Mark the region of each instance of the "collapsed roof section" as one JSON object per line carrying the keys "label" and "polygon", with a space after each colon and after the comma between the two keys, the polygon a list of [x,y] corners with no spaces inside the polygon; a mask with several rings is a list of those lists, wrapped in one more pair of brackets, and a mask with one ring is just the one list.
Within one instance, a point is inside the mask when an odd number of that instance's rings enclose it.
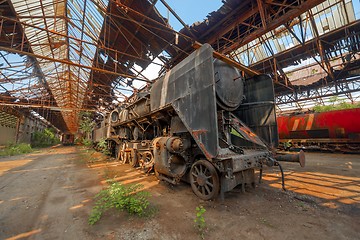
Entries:
{"label": "collapsed roof section", "polygon": [[[166,19],[161,16],[154,6],[157,1],[111,1],[106,9],[101,9],[102,12],[107,13],[98,42],[98,46],[95,57],[92,65],[97,68],[103,68],[115,74],[110,74],[96,71],[92,71],[91,80],[89,87],[90,94],[88,102],[89,106],[102,102],[107,103],[111,103],[114,98],[121,98],[125,99],[129,95],[125,92],[131,92],[139,86],[150,82],[154,79],[149,79],[141,73],[145,69],[151,64],[166,65],[169,58],[176,56],[183,51],[175,43],[176,34],[168,24]],[[190,37],[185,39],[187,45],[191,45]]]}

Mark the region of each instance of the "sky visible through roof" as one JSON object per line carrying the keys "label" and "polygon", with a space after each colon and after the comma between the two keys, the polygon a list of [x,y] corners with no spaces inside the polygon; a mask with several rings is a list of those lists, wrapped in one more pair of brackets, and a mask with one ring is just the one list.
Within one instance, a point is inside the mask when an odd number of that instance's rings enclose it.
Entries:
{"label": "sky visible through roof", "polygon": [[[102,1],[106,5],[108,0],[92,0],[88,1],[88,5],[83,12],[78,9],[85,9],[81,0],[73,0],[68,3],[69,10],[68,14],[72,16],[72,24],[68,28],[70,35],[77,38],[91,42],[93,39],[97,39],[103,19],[101,14],[96,12],[96,6],[92,3]],[[178,15],[189,26],[196,22],[201,22],[205,20],[208,14],[219,9],[223,3],[221,0],[166,0],[166,2]],[[95,45],[87,44],[83,44],[82,48],[87,50],[83,52],[82,58],[76,53],[81,51],[77,47],[77,42],[71,39],[70,44],[70,59],[75,62],[90,66],[92,63],[93,56],[96,50]],[[169,19],[169,24],[177,31],[183,28],[182,24],[170,13],[161,1],[157,1],[156,7],[162,16]],[[16,77],[20,78],[26,75],[35,78],[31,68],[24,69],[22,74],[12,73],[16,68],[10,69],[4,58],[0,58],[0,71],[6,75],[10,75],[14,78]],[[148,68],[141,73],[150,80],[158,78],[160,66],[155,64],[150,64]],[[0,93],[5,92],[7,89],[11,91],[22,87],[27,82],[19,81],[3,84],[6,88],[0,88]],[[13,63],[20,63],[25,61],[26,57],[15,54],[10,54],[3,52],[6,59]],[[80,78],[86,83],[89,77],[89,71],[75,69],[74,66],[70,69],[77,73]],[[352,0],[353,7],[354,11],[355,19],[360,19],[360,0]],[[79,29],[83,29],[81,19],[83,13],[87,17],[84,25],[85,35]],[[137,89],[145,84],[141,81],[134,81],[134,85]],[[124,92],[124,96],[132,93],[130,87],[128,92]],[[90,29],[97,29],[95,36],[92,36],[93,32]],[[298,35],[301,30],[294,28],[295,33]],[[29,91],[28,96],[30,98],[34,91]],[[141,71],[140,66],[135,66],[136,70]],[[312,37],[309,29],[307,38]],[[269,51],[264,48],[264,52],[270,55]],[[285,44],[287,48],[291,48],[291,44]],[[155,62],[161,64],[160,60],[155,59]],[[250,63],[245,61],[244,64],[249,65]],[[350,2],[351,0],[345,0],[346,3]],[[269,43],[274,50],[276,48]],[[331,15],[332,13],[326,14]]]}
{"label": "sky visible through roof", "polygon": [[[207,17],[210,12],[218,10],[222,5],[221,0],[198,0],[194,1],[186,0],[166,0],[167,4],[175,11],[186,24],[190,26],[194,23],[198,21],[204,21]],[[177,31],[183,28],[182,24],[170,13],[161,1],[157,1],[156,7],[163,16],[169,18],[169,22],[172,27]],[[158,65],[152,64],[142,73],[150,79],[156,78],[160,69]],[[91,64],[91,61],[89,64],[88,62],[84,63],[84,59],[80,58],[76,59],[76,54],[74,54],[77,49],[73,47],[75,46],[71,40],[70,43],[71,46],[70,51],[70,57],[72,61],[79,62],[86,65]],[[22,57],[16,54],[6,53],[6,58],[11,62],[19,62],[24,61]],[[68,33],[79,39],[86,38],[88,34],[80,35],[70,24]],[[77,26],[78,30],[82,28],[80,22],[76,21],[77,17],[74,11],[69,11],[69,14],[76,19],[72,21],[72,23],[81,26]],[[13,90],[18,87],[13,84],[7,84],[6,89]],[[84,6],[74,8],[74,4],[70,4],[69,10],[78,9],[84,8]],[[5,69],[9,67],[1,58],[0,60]],[[95,46],[84,46],[88,47],[89,51],[93,54],[95,50],[91,48]],[[136,87],[140,87],[144,83],[138,83]],[[83,74],[85,78],[88,77],[87,74]],[[96,14],[92,13],[93,14],[100,17],[100,14]],[[94,56],[88,56],[89,60]],[[77,0],[74,3],[81,2]],[[92,1],[88,1],[88,3],[92,3]]]}
{"label": "sky visible through roof", "polygon": [[[223,4],[221,0],[166,0],[167,3],[177,14],[186,24],[190,26],[194,23],[198,21],[202,22],[207,18],[206,16],[211,12],[219,9]],[[178,31],[183,28],[180,22],[172,15],[159,0],[155,6],[164,17],[169,16],[170,20],[169,21],[170,25],[174,28],[174,30]]]}
{"label": "sky visible through roof", "polygon": [[[177,14],[181,18],[183,22],[190,26],[194,23],[198,21],[200,22],[204,21],[209,13],[218,10],[223,4],[221,0],[198,0],[194,1],[188,0],[166,0],[166,2]],[[173,28],[174,30],[179,31],[184,27],[167,9],[161,1],[158,1],[155,6],[162,16],[169,19],[169,23]],[[146,77],[151,80],[152,80],[158,77],[158,74],[161,68],[159,65],[151,64],[141,73]],[[140,88],[145,85],[144,82],[135,80],[133,83],[136,88]],[[135,66],[136,70],[140,71],[142,67]],[[132,92],[123,92],[124,95],[130,95]],[[158,59],[154,59],[157,64],[162,62]]]}

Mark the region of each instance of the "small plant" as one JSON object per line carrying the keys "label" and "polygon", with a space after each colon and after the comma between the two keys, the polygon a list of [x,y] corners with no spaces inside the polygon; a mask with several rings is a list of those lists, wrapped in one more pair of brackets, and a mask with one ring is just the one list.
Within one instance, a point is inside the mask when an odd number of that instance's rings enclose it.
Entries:
{"label": "small plant", "polygon": [[88,220],[89,225],[94,225],[101,217],[104,212],[110,209],[116,209],[122,211],[127,211],[130,215],[145,216],[152,213],[149,208],[149,204],[148,198],[150,195],[150,193],[143,191],[139,190],[144,187],[139,184],[125,186],[117,182],[109,181],[110,185],[105,189],[99,192],[95,197],[97,200]]}
{"label": "small plant", "polygon": [[108,144],[105,138],[101,138],[103,139],[100,139],[96,146],[96,150],[97,149],[103,153],[107,155],[111,154],[110,153],[110,151],[108,149]]}
{"label": "small plant", "polygon": [[201,238],[204,239],[204,236],[206,228],[206,222],[204,216],[203,216],[206,211],[206,210],[203,206],[200,206],[196,207],[196,218],[194,220],[195,226],[197,229]]}
{"label": "small plant", "polygon": [[83,145],[87,147],[91,147],[93,143],[92,142],[90,139],[83,139],[82,142]]}
{"label": "small plant", "polygon": [[311,72],[313,75],[317,73],[319,71],[316,69],[312,69]]}

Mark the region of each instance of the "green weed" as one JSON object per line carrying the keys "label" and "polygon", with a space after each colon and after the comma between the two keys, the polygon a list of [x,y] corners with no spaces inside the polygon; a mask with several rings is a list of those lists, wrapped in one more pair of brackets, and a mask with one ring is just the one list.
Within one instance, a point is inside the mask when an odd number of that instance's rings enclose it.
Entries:
{"label": "green weed", "polygon": [[31,142],[31,146],[40,148],[45,147],[52,146],[60,143],[60,139],[55,136],[54,130],[50,129],[44,129],[44,131],[35,131],[32,135]]}
{"label": "green weed", "polygon": [[145,191],[140,191],[143,186],[139,184],[125,186],[120,183],[110,181],[110,185],[105,189],[99,192],[95,197],[97,200],[88,220],[89,225],[93,225],[100,220],[101,217],[104,212],[110,209],[115,209],[121,211],[127,211],[130,215],[145,216],[149,216],[151,213],[151,209],[149,208],[149,204],[148,198],[150,195],[150,193]]}
{"label": "green weed", "polygon": [[194,220],[195,226],[198,231],[201,238],[204,239],[205,235],[206,226],[206,222],[204,216],[204,212],[205,214],[206,210],[203,206],[200,206],[196,207],[196,216]]}
{"label": "green weed", "polygon": [[93,144],[92,140],[88,139],[83,139],[82,142],[83,145],[87,147],[91,147]]}
{"label": "green weed", "polygon": [[110,153],[110,152],[108,148],[108,144],[105,138],[101,138],[103,139],[100,139],[96,146],[96,150],[97,149],[101,152],[107,155],[111,154]]}
{"label": "green weed", "polygon": [[30,145],[30,144],[21,143],[19,144],[8,144],[4,149],[0,150],[0,156],[10,156],[24,154],[32,152],[33,150]]}

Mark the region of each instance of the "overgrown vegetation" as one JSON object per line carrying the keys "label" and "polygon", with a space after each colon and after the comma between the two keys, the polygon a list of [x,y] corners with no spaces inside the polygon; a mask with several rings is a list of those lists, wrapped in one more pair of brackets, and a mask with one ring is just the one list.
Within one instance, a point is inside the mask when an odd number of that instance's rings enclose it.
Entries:
{"label": "overgrown vegetation", "polygon": [[197,207],[196,208],[196,216],[194,220],[195,226],[195,227],[198,231],[201,238],[204,239],[205,237],[206,226],[206,222],[204,216],[204,212],[205,214],[206,210],[203,206],[199,206]]}
{"label": "overgrown vegetation", "polygon": [[143,187],[142,185],[138,184],[126,186],[120,183],[112,181],[107,181],[109,182],[109,186],[98,193],[95,197],[97,200],[88,220],[88,224],[92,225],[99,221],[101,217],[104,212],[110,209],[115,209],[121,211],[125,211],[132,215],[143,216],[147,216],[151,215],[152,211],[149,207],[149,202],[148,198],[150,195],[150,193],[145,191],[140,191]]}
{"label": "overgrown vegetation", "polygon": [[83,111],[84,112],[81,112],[79,117],[80,119],[80,123],[79,128],[82,133],[83,133],[84,137],[81,142],[84,145],[90,147],[88,146],[92,146],[91,134],[94,128],[96,123],[93,121],[92,114],[91,112],[87,112]]}
{"label": "overgrown vegetation", "polygon": [[30,145],[30,144],[21,143],[19,144],[14,144],[10,143],[4,148],[0,150],[0,156],[10,156],[23,154],[32,152],[33,150]]}
{"label": "overgrown vegetation", "polygon": [[57,144],[61,143],[60,142],[59,138],[57,137],[56,136],[52,129],[47,129],[44,129],[44,131],[37,131],[33,133],[31,141],[31,146],[34,147],[46,147],[51,146]]}
{"label": "overgrown vegetation", "polygon": [[358,108],[360,107],[360,102],[358,103],[353,103],[355,104],[345,102],[344,100],[338,100],[340,99],[336,96],[332,96],[329,101],[330,105],[317,105],[312,109],[316,112],[325,112],[330,111],[347,109]]}
{"label": "overgrown vegetation", "polygon": [[93,143],[92,140],[88,139],[82,139],[81,143],[83,143],[81,144],[87,147],[91,147]]}
{"label": "overgrown vegetation", "polygon": [[107,155],[111,154],[110,153],[109,149],[108,148],[108,144],[105,138],[101,138],[103,139],[100,139],[96,146],[96,149],[101,152]]}

